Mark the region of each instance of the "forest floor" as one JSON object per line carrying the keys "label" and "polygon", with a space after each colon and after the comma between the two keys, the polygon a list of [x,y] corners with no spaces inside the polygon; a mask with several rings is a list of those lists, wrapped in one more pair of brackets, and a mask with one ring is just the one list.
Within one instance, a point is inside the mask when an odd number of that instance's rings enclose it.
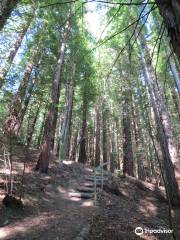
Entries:
{"label": "forest floor", "polygon": [[[150,240],[163,239],[171,240],[171,234],[153,234],[145,233],[139,237],[134,233],[135,227],[141,227],[144,229],[169,229],[168,224],[168,205],[157,197],[156,188],[153,184],[144,183],[145,188],[136,183],[135,179],[131,178],[111,178],[108,184],[118,184],[119,194],[114,194],[109,191],[99,191],[97,203],[95,207],[93,199],[85,200],[70,197],[68,192],[73,192],[85,179],[88,175],[92,174],[92,168],[73,162],[67,161],[60,165],[55,160],[51,165],[48,174],[41,174],[33,170],[38,156],[38,150],[31,150],[29,156],[28,161],[26,158],[26,171],[24,180],[23,209],[9,209],[2,205],[2,200],[4,196],[3,183],[3,172],[0,172],[0,239],[5,240],[31,240],[35,239],[42,240],[65,240],[78,239],[79,234],[84,229],[89,229],[89,232],[84,239],[91,240],[134,240],[139,239]],[[20,185],[21,177],[23,169],[23,162],[27,156],[24,151],[23,147],[17,146],[14,150],[13,154],[14,170],[14,190],[16,193],[21,192]],[[173,209],[174,223],[177,239],[180,239],[180,213],[179,208]]]}

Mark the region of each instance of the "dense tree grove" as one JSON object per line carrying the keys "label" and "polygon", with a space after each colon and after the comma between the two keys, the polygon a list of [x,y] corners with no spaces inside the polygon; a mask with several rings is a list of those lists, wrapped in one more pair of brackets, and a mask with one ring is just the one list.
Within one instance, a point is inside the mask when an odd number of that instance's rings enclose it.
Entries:
{"label": "dense tree grove", "polygon": [[[112,172],[119,170],[123,176],[129,175],[143,181],[149,182],[161,186],[165,186],[166,192],[170,205],[180,205],[180,195],[178,186],[180,163],[178,157],[179,152],[180,114],[179,96],[180,92],[180,4],[179,0],[133,1],[73,1],[60,1],[2,0],[0,4],[0,132],[4,144],[23,144],[29,149],[39,149],[39,157],[34,169],[42,173],[48,173],[49,166],[54,159],[58,159],[59,163],[66,159],[97,167],[102,163],[108,163],[103,167]],[[88,29],[89,24],[86,17],[87,13],[91,12],[91,4],[95,4],[96,11],[105,13],[101,18],[101,28],[98,36],[94,36]]]}

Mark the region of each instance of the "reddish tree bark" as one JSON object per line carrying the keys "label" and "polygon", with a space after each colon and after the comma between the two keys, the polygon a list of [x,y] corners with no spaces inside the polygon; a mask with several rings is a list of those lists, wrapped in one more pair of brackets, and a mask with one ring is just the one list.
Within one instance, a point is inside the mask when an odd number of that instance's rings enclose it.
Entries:
{"label": "reddish tree bark", "polygon": [[44,132],[43,142],[41,147],[41,151],[35,170],[38,170],[43,173],[47,173],[49,165],[50,158],[53,147],[55,131],[57,120],[57,106],[59,102],[60,89],[62,77],[62,69],[64,61],[65,51],[70,27],[70,23],[69,19],[71,12],[71,10],[69,10],[67,15],[67,19],[62,38],[62,41],[60,46],[60,50],[59,57],[55,73],[55,76],[52,84],[52,88],[51,103],[49,107],[48,115],[46,120]]}
{"label": "reddish tree bark", "polygon": [[20,126],[21,121],[20,120],[22,116],[21,113],[22,108],[26,91],[28,84],[29,79],[33,68],[33,64],[31,63],[29,63],[24,74],[24,76],[21,82],[15,97],[14,101],[10,110],[10,114],[6,120],[4,126],[4,128],[5,132],[16,138],[17,137],[19,132]]}
{"label": "reddish tree bark", "polygon": [[82,123],[81,136],[79,146],[80,144],[79,151],[79,155],[78,162],[85,163],[87,162],[86,143],[87,145],[87,109],[88,105],[87,98],[86,88],[84,93],[83,100],[83,112]]}
{"label": "reddish tree bark", "polygon": [[[132,148],[131,131],[131,124],[129,116],[124,114],[123,117],[123,174],[127,174],[133,176],[134,176],[133,169],[133,155]],[[123,112],[125,113],[127,110],[125,105],[124,108]]]}
{"label": "reddish tree bark", "polygon": [[[106,103],[104,99],[103,98],[102,107],[102,135],[103,143],[102,141],[103,145],[102,147],[103,149],[103,163],[107,163],[108,159],[108,153],[107,149],[108,145],[107,136],[107,124],[108,110],[106,106]],[[107,165],[106,164],[105,169],[107,169]]]}
{"label": "reddish tree bark", "polygon": [[96,112],[96,124],[95,139],[95,166],[101,165],[100,164],[100,119],[101,121],[100,114],[99,103],[97,103]]}
{"label": "reddish tree bark", "polygon": [[71,158],[74,162],[76,159],[77,150],[78,144],[78,136],[79,132],[78,129],[77,129],[74,136],[73,145],[70,160]]}
{"label": "reddish tree bark", "polygon": [[166,26],[169,34],[170,36],[170,42],[179,61],[180,63],[180,1],[178,0],[156,0],[157,5],[159,9],[159,11],[164,20]]}
{"label": "reddish tree bark", "polygon": [[123,104],[123,117],[122,121],[123,131],[123,173],[124,175],[128,174],[129,175],[134,176],[134,172],[133,153],[132,147],[131,130],[131,121],[130,114],[129,105],[131,105],[131,99],[129,88],[126,84],[125,79],[126,79],[125,76],[126,76],[124,72],[122,72],[122,81],[123,87],[122,85]]}

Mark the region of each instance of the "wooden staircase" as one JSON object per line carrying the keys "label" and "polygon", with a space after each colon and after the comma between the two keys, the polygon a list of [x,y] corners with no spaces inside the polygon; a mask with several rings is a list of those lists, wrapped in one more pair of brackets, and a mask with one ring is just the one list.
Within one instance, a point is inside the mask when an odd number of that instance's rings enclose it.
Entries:
{"label": "wooden staircase", "polygon": [[103,189],[104,184],[106,184],[108,180],[109,174],[106,170],[106,173],[103,169],[103,167],[105,164],[101,165],[103,166],[99,166],[96,168],[94,168],[94,170],[90,175],[86,176],[84,180],[79,187],[76,188],[76,191],[68,193],[71,198],[88,199],[94,199],[94,205],[96,205],[97,199],[97,188]]}

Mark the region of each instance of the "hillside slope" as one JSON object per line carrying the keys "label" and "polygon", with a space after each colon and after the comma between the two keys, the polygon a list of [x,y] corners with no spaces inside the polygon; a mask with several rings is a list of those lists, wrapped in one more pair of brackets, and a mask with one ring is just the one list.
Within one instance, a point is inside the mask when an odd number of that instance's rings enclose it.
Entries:
{"label": "hillside slope", "polygon": [[[24,209],[11,209],[5,208],[0,202],[0,239],[23,240],[39,239],[46,240],[53,239],[60,240],[83,239],[82,237],[78,237],[81,232],[88,229],[85,239],[93,240],[100,239],[107,240],[112,239],[145,239],[149,240],[160,239],[171,239],[169,234],[144,234],[139,237],[134,233],[135,227],[140,227],[150,229],[168,228],[168,208],[166,203],[158,196],[156,186],[145,182],[141,184],[133,178],[128,177],[124,178],[120,178],[110,177],[103,192],[98,189],[97,203],[94,207],[94,199],[83,199],[76,197],[71,197],[70,193],[74,192],[82,186],[82,182],[86,181],[87,176],[93,176],[92,169],[87,166],[73,162],[67,161],[60,165],[55,161],[52,163],[48,174],[40,174],[33,171],[34,165],[38,155],[38,151],[32,150],[30,152],[28,160],[26,158],[26,172],[25,172],[23,201],[24,205]],[[14,193],[19,194],[21,177],[23,166],[23,162],[26,157],[22,147],[17,147],[14,152],[13,156],[14,176]],[[177,239],[180,239],[180,221],[180,212],[177,207],[173,212]],[[3,199],[4,195],[2,180],[4,176],[1,170],[0,198]],[[112,192],[115,185],[118,191]],[[163,195],[163,189],[159,190]]]}

